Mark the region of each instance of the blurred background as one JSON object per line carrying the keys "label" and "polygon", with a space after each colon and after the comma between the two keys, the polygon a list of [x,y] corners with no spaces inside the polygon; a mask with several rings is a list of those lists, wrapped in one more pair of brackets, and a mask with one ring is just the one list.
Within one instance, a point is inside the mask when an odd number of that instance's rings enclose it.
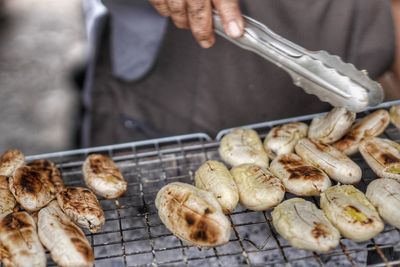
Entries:
{"label": "blurred background", "polygon": [[52,0],[0,0],[0,108],[1,112],[0,129],[0,151],[13,147],[21,149],[26,155],[69,149],[76,147],[77,130],[80,102],[79,94],[75,76],[83,67],[85,56],[85,38],[82,7],[81,0],[56,1]]}
{"label": "blurred background", "polygon": [[[10,148],[19,148],[27,155],[73,149],[78,147],[79,128],[81,113],[81,102],[80,91],[84,70],[87,51],[87,44],[82,4],[84,0],[0,0],[0,108],[1,112],[0,129],[0,152]],[[400,92],[389,72],[381,81],[386,89],[387,100],[400,98]]]}

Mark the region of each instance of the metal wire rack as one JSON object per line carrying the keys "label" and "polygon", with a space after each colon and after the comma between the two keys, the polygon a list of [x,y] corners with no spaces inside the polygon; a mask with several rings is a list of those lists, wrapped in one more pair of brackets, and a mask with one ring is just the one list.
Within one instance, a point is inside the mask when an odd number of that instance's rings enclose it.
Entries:
{"label": "metal wire rack", "polygon": [[[249,211],[239,206],[229,217],[233,229],[229,244],[210,249],[200,249],[183,243],[169,232],[159,219],[154,203],[155,197],[159,189],[166,184],[175,181],[193,183],[195,170],[206,160],[211,159],[219,160],[218,150],[219,142],[201,133],[146,141],[32,156],[27,157],[27,160],[44,158],[54,161],[61,171],[66,184],[83,186],[81,167],[86,156],[91,153],[103,153],[112,157],[129,183],[127,192],[117,200],[100,200],[106,216],[106,222],[100,233],[85,232],[94,250],[96,259],[95,266],[183,266],[367,266],[400,266],[400,231],[388,225],[380,235],[366,242],[358,243],[343,238],[335,250],[325,254],[314,253],[293,248],[275,232],[271,224],[270,211],[260,212]],[[293,121],[302,121],[309,122],[315,115],[306,116],[248,126],[257,130],[262,138],[273,126]],[[363,180],[356,186],[365,192],[367,184],[376,177],[360,156],[356,155],[353,159],[363,168]],[[382,136],[396,141],[400,141],[400,131],[390,125]],[[379,108],[387,108],[398,101],[383,104]],[[217,137],[218,141],[229,130],[224,130]],[[49,256],[48,266],[56,266]],[[318,199],[314,197],[308,199],[318,204]],[[362,117],[370,111],[358,115]],[[294,197],[287,193],[286,198]]]}

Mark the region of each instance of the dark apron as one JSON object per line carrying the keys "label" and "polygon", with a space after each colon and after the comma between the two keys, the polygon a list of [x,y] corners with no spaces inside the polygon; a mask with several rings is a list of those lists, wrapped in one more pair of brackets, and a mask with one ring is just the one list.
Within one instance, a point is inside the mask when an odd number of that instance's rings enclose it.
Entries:
{"label": "dark apron", "polygon": [[[306,94],[302,89],[294,86],[288,74],[255,54],[246,51],[218,37],[215,47],[203,50],[194,40],[189,31],[179,30],[169,23],[159,54],[153,67],[141,80],[133,82],[125,82],[113,77],[110,64],[109,26],[104,32],[90,90],[91,105],[87,109],[86,146],[102,145],[195,132],[204,132],[214,136],[220,129],[282,118],[325,111],[331,108],[328,104],[321,102],[314,96]],[[394,32],[389,1],[383,0],[250,0],[242,1],[244,13],[262,22],[281,35],[311,50],[325,50],[342,57],[345,61],[354,63],[358,68],[367,70],[371,77],[376,78],[391,67],[394,56]]]}

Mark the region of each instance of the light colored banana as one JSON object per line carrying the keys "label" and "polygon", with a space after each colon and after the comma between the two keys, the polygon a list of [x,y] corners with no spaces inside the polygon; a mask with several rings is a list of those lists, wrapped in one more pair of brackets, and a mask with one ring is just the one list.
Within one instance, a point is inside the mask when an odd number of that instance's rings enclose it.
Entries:
{"label": "light colored banana", "polygon": [[66,187],[57,194],[57,201],[60,207],[66,215],[70,217],[72,221],[81,227],[89,229],[93,233],[97,232],[104,225],[105,221],[104,213],[98,200],[94,193],[92,193],[89,189],[81,187]]}
{"label": "light colored banana", "polygon": [[39,239],[37,232],[37,228],[34,219],[26,212],[14,212],[5,216],[0,222],[0,242],[2,246],[2,260],[5,267],[46,267],[46,258],[44,249]]}
{"label": "light colored banana", "polygon": [[374,112],[366,116],[356,123],[345,136],[333,144],[333,146],[347,155],[352,155],[358,152],[358,148],[361,141],[365,138],[378,136],[384,132],[390,121],[389,113],[385,110],[381,109]]}
{"label": "light colored banana", "polygon": [[294,148],[298,141],[298,140],[307,136],[308,127],[305,123],[299,122],[294,122],[275,127],[271,129],[271,130],[266,137],[264,141],[264,146],[265,150],[270,158],[273,159],[278,155],[294,152]]}
{"label": "light colored banana", "polygon": [[13,212],[14,209],[17,203],[14,197],[10,191],[9,188],[8,178],[5,176],[0,175],[0,218],[12,212]]}
{"label": "light colored banana", "polygon": [[94,258],[93,250],[91,247],[82,230],[70,220],[68,216],[63,213],[56,201],[52,201],[49,205],[39,211],[38,218],[38,233],[40,240],[49,251],[53,260],[61,267],[89,267],[93,266]]}
{"label": "light colored banana", "polygon": [[87,186],[96,194],[103,197],[108,199],[112,199],[117,198],[124,194],[127,189],[127,182],[122,175],[120,171],[112,159],[104,155],[96,154],[90,154],[86,159],[83,165],[83,169],[84,179]]}
{"label": "light colored banana", "polygon": [[268,166],[269,160],[261,141],[256,131],[249,129],[244,129],[238,128],[229,133],[223,137],[220,144],[219,153],[221,157],[225,162],[231,166],[236,166],[247,163],[250,164],[255,164],[263,168],[267,168]]}
{"label": "light colored banana", "polygon": [[320,203],[321,208],[327,217],[340,232],[344,236],[355,241],[360,242],[365,241],[372,238],[381,232],[384,228],[384,224],[374,206],[369,202],[364,194],[353,186],[351,185],[338,185],[331,187],[321,194]]}
{"label": "light colored banana", "polygon": [[239,200],[241,204],[249,210],[260,211],[269,209],[279,204],[284,199],[285,189],[281,181],[270,173],[269,171],[265,170],[258,166],[253,164],[243,164],[231,169],[231,173],[237,185],[239,192]]}
{"label": "light colored banana", "polygon": [[309,201],[299,198],[293,198],[283,202],[276,207],[274,209],[272,213],[272,223],[278,233],[290,243],[294,247],[319,252],[326,252],[338,246],[340,238],[340,233],[329,221],[324,214],[322,210],[318,209],[316,205]]}
{"label": "light colored banana", "polygon": [[379,213],[382,218],[387,222],[400,230],[400,181],[392,179],[386,178],[380,178],[376,179],[369,184],[367,188],[366,195],[370,202],[375,206]]}
{"label": "light colored banana", "polygon": [[320,142],[326,144],[330,144],[335,142],[344,136],[348,132],[356,118],[356,113],[349,111],[342,107],[336,107],[324,116],[314,118],[311,123],[309,128],[308,135],[309,138]]}
{"label": "light colored banana", "polygon": [[389,112],[390,116],[390,119],[393,125],[398,129],[400,129],[400,105],[395,105],[391,107]]}
{"label": "light colored banana", "polygon": [[46,179],[52,182],[53,185],[56,191],[57,192],[58,192],[64,188],[64,183],[61,177],[61,173],[60,172],[54,163],[48,160],[35,160],[26,164],[34,170],[42,173],[42,175],[47,177]]}
{"label": "light colored banana", "polygon": [[210,192],[214,194],[221,206],[225,214],[231,213],[236,207],[238,203],[239,199],[239,195],[237,187],[235,182],[231,174],[224,164],[217,161],[207,161],[202,164],[195,174],[195,181],[196,187]]}
{"label": "light colored banana", "polygon": [[296,153],[304,160],[308,162],[318,168],[322,169],[332,179],[341,183],[350,184],[354,184],[359,182],[361,178],[362,174],[361,168],[353,161],[343,153],[333,147],[329,145],[324,144],[308,139],[304,138],[299,141],[295,148]]}
{"label": "light colored banana", "polygon": [[16,149],[12,149],[5,151],[0,157],[0,175],[2,175],[8,177],[12,176],[16,170],[20,167],[24,165],[25,161],[25,157],[22,152]]}
{"label": "light colored banana", "polygon": [[290,153],[288,154],[280,155],[271,162],[270,171],[277,177],[281,179],[287,191],[296,195],[303,196],[319,196],[319,194],[331,186],[331,182],[327,174],[326,174],[321,170],[305,162],[302,158],[295,154]]}
{"label": "light colored banana", "polygon": [[379,177],[396,179],[400,180],[400,145],[390,140],[376,137],[368,138],[361,142],[359,148],[360,153],[371,168],[377,175]]}
{"label": "light colored banana", "polygon": [[199,189],[191,185],[178,182],[174,182],[162,187],[158,193],[156,198],[155,203],[160,219],[173,234],[185,242],[201,247],[212,247],[224,244],[229,241],[231,230],[231,225],[228,219],[224,214],[219,203],[212,193]]}
{"label": "light colored banana", "polygon": [[49,179],[49,177],[42,172],[36,171],[32,167],[26,166],[18,168],[14,175],[9,178],[9,187],[11,192],[14,196],[17,201],[22,207],[28,211],[34,211],[38,210],[46,205],[55,198],[56,191],[53,184]]}

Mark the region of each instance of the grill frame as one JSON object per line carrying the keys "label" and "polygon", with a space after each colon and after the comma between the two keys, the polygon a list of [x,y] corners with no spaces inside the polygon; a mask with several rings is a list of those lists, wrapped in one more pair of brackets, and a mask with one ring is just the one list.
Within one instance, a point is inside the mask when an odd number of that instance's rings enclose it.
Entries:
{"label": "grill frame", "polygon": [[[84,185],[81,172],[81,166],[86,156],[92,153],[102,153],[112,157],[129,183],[127,193],[116,200],[99,199],[106,214],[106,224],[100,232],[93,234],[87,231],[85,233],[94,249],[96,258],[95,266],[133,266],[140,265],[165,266],[190,266],[194,265],[229,266],[261,266],[269,264],[276,266],[344,266],[393,266],[400,265],[400,231],[386,224],[384,232],[369,241],[358,244],[346,239],[341,239],[340,246],[331,252],[324,254],[313,253],[293,248],[275,232],[271,224],[270,211],[252,212],[239,207],[229,216],[233,229],[230,242],[226,245],[216,248],[201,250],[183,243],[169,232],[159,220],[154,205],[155,194],[161,186],[174,181],[193,183],[195,171],[203,161],[210,159],[219,159],[218,152],[219,140],[232,129],[227,129],[220,132],[214,141],[208,134],[200,133],[106,146],[28,156],[27,161],[38,159],[48,159],[54,161],[60,170],[67,185]],[[302,121],[307,123],[320,114],[316,114],[244,126],[256,130],[263,138],[272,127],[289,122]],[[363,169],[362,182],[357,186],[364,192],[367,185],[375,176],[359,155],[352,157]],[[382,136],[396,141],[400,141],[400,131],[391,124]],[[357,115],[359,119],[377,108],[387,108],[400,102],[394,101],[385,103]],[[317,204],[318,198],[305,198]],[[48,257],[48,265],[55,266],[54,262]],[[287,193],[285,199],[293,196]]]}

